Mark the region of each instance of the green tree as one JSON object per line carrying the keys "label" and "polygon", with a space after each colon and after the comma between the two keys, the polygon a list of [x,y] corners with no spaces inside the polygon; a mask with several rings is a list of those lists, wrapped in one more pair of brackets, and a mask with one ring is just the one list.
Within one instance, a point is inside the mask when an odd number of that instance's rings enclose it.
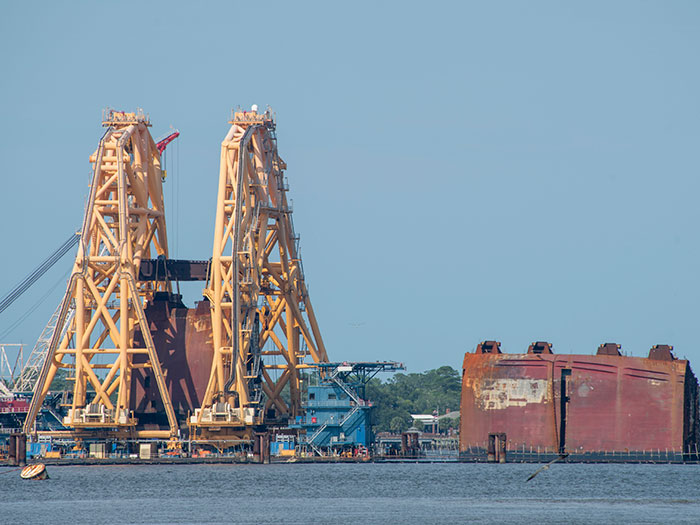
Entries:
{"label": "green tree", "polygon": [[445,417],[438,420],[439,431],[444,432],[450,429],[458,429],[459,427],[460,417],[453,418]]}
{"label": "green tree", "polygon": [[396,416],[391,419],[390,424],[390,428],[391,432],[395,433],[399,433],[403,432],[407,430],[408,426],[405,420],[398,416]]}
{"label": "green tree", "polygon": [[417,420],[413,420],[413,422],[412,427],[420,431],[426,430],[425,429],[425,425],[423,422],[423,421],[416,419]]}
{"label": "green tree", "polygon": [[73,382],[67,379],[68,375],[68,371],[60,367],[56,372],[56,373],[52,382],[49,390],[53,392],[58,392],[70,389],[72,390]]}
{"label": "green tree", "polygon": [[405,422],[410,421],[410,414],[429,414],[436,410],[441,414],[445,413],[446,408],[453,410],[458,410],[460,405],[461,387],[461,378],[459,372],[448,366],[444,366],[439,368],[420,373],[403,374],[399,372],[385,382],[375,378],[368,383],[366,390],[366,396],[375,406],[373,413],[373,424],[375,432],[392,431],[392,421],[397,417]]}

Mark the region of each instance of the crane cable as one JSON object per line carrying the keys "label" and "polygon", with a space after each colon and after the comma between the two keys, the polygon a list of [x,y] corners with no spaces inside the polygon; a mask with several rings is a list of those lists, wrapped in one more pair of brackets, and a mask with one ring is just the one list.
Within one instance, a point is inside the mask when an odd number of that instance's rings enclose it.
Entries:
{"label": "crane cable", "polygon": [[0,341],[4,340],[8,336],[38,309],[63,281],[64,285],[71,272],[71,268],[68,269],[51,287],[47,289],[45,294],[40,298],[18,319],[1,333],[0,334]]}
{"label": "crane cable", "polygon": [[5,310],[16,300],[27,291],[36,280],[42,276],[69,251],[76,245],[80,239],[80,233],[74,233],[55,251],[35,269],[0,301],[0,314]]}

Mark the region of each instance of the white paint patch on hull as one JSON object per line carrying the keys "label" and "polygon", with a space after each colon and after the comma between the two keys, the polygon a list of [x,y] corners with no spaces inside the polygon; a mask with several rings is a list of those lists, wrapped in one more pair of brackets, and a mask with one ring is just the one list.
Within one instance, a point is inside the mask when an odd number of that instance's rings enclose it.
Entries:
{"label": "white paint patch on hull", "polygon": [[484,379],[480,380],[472,379],[466,382],[472,389],[475,400],[482,410],[501,410],[511,407],[522,407],[532,403],[538,404],[551,401],[551,393],[548,380],[522,379]]}

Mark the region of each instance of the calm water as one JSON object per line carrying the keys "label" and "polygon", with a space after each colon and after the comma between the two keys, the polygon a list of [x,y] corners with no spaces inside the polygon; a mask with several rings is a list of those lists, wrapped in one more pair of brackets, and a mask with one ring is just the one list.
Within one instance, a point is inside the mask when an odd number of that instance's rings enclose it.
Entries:
{"label": "calm water", "polygon": [[17,472],[2,474],[7,468],[0,468],[0,523],[160,523],[323,524],[464,523],[674,523],[700,523],[700,465],[554,465],[526,484],[525,480],[539,465],[419,464],[254,465],[112,466],[96,467],[49,467],[50,481],[22,481]]}

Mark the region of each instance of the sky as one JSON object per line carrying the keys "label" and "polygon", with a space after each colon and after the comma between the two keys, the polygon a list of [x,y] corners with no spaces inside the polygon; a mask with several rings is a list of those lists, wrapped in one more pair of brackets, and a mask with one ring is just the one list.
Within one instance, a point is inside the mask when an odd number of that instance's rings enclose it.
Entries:
{"label": "sky", "polygon": [[[460,369],[463,356],[483,340],[499,340],[505,352],[524,352],[533,340],[550,341],[557,353],[593,354],[600,343],[617,342],[628,355],[645,356],[654,344],[673,344],[677,356],[700,368],[700,276],[698,145],[700,138],[700,3],[691,1],[471,2],[41,2],[0,0],[0,222],[1,226],[0,297],[6,294],[80,226],[91,173],[88,158],[99,144],[103,108],[148,112],[156,139],[176,127],[182,134],[168,149],[165,194],[171,257],[207,260],[211,255],[220,145],[233,107],[270,106],[276,112],[278,143],[287,171],[308,288],[331,361],[398,360],[412,373],[447,365]],[[0,343],[24,343],[28,353],[62,296],[72,261],[72,252],[0,317]],[[183,286],[188,306],[201,297],[201,282]]]}

